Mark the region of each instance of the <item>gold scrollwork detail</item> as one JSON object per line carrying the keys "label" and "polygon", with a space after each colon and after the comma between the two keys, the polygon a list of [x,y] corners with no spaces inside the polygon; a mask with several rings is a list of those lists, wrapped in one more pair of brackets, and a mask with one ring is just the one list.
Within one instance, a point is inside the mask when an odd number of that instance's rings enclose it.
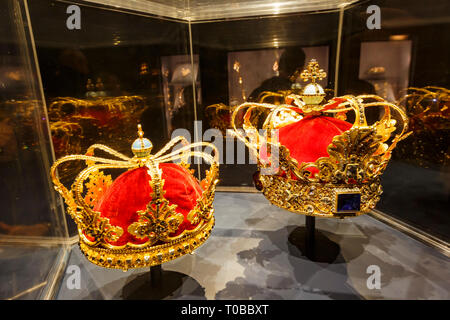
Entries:
{"label": "gold scrollwork detail", "polygon": [[123,229],[118,226],[113,226],[109,223],[109,219],[101,217],[99,212],[95,212],[90,221],[84,229],[80,230],[80,234],[82,234],[95,240],[91,241],[87,239],[85,240],[92,245],[96,245],[106,241],[112,242],[116,241],[121,237],[123,233]]}
{"label": "gold scrollwork detail", "polygon": [[146,210],[142,210],[137,212],[139,216],[139,220],[131,224],[128,228],[129,233],[140,239],[149,238],[151,244],[161,241],[167,241],[170,234],[171,234],[177,231],[184,218],[182,214],[176,212],[176,205],[170,205],[168,200],[163,198],[158,198],[155,193],[153,193],[151,202],[147,204]]}

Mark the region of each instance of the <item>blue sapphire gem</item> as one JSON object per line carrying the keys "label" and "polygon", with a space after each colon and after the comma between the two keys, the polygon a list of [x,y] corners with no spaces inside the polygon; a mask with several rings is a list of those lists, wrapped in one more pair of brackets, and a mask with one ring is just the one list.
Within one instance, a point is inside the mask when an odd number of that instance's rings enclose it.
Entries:
{"label": "blue sapphire gem", "polygon": [[361,194],[359,193],[344,193],[342,194],[338,194],[337,199],[337,213],[342,212],[355,212],[360,211],[361,199]]}

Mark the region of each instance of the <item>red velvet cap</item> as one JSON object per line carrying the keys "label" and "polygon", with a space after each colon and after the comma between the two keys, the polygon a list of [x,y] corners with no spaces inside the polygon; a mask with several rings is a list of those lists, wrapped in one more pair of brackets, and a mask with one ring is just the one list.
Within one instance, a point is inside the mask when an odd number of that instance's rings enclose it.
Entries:
{"label": "red velvet cap", "polygon": [[[320,115],[315,116],[309,115],[298,121],[279,128],[278,137],[280,144],[285,146],[289,150],[291,158],[295,159],[300,164],[306,162],[315,162],[319,157],[329,157],[327,149],[334,137],[341,134],[352,127],[352,124],[336,118]],[[267,159],[265,146],[262,146],[260,153],[261,159]],[[314,174],[318,171],[314,168],[308,168],[309,171]]]}
{"label": "red velvet cap", "polygon": [[[110,225],[121,227],[124,231],[122,236],[116,241],[110,244],[117,246],[122,246],[129,242],[135,244],[145,243],[148,239],[139,239],[135,237],[128,232],[129,225],[137,221],[139,217],[137,211],[145,210],[147,205],[151,200],[152,189],[149,182],[151,178],[147,171],[148,167],[142,167],[127,171],[119,176],[108,189],[105,194],[99,201],[93,210],[100,212],[102,217],[110,218]],[[181,233],[186,229],[190,230],[196,227],[187,220],[188,213],[193,209],[202,193],[202,190],[198,181],[190,174],[188,170],[178,164],[170,163],[160,163],[159,167],[162,171],[161,179],[165,180],[163,190],[165,191],[164,198],[168,200],[170,205],[174,204],[177,205],[176,211],[184,215],[184,220],[174,236]]]}
{"label": "red velvet cap", "polygon": [[327,147],[331,144],[333,138],[338,135],[351,128],[352,124],[342,120],[331,117],[323,116],[306,116],[301,120],[282,127],[279,130],[279,142],[290,150],[290,156],[298,161],[299,165],[303,162],[314,162],[321,157],[328,157]]}

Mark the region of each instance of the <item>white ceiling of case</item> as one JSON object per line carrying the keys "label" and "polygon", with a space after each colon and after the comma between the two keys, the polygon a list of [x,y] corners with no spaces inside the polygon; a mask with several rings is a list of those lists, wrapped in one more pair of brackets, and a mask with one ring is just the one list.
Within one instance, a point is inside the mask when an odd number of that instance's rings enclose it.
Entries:
{"label": "white ceiling of case", "polygon": [[276,1],[264,0],[84,0],[87,2],[101,4],[124,9],[142,12],[165,17],[195,22],[196,21],[237,18],[304,12],[310,12],[328,10],[336,10],[349,5],[359,0],[280,0]]}

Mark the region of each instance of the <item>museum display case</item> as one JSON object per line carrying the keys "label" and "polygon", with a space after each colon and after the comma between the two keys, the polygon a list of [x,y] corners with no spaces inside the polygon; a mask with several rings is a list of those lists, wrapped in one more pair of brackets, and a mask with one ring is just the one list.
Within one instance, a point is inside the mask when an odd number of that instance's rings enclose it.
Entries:
{"label": "museum display case", "polygon": [[[421,1],[393,0],[283,0],[275,2],[264,0],[134,0],[5,0],[0,3],[0,148],[2,191],[0,222],[1,299],[395,299],[449,299],[448,267],[450,218],[447,213],[450,188],[449,150],[450,64],[449,57],[450,11],[446,0]],[[138,226],[137,215],[130,213],[126,222],[114,220],[118,198],[133,202],[134,186],[128,185],[113,194],[111,187],[126,179],[103,166],[96,177],[85,173],[100,165],[114,164],[129,173],[161,156],[162,165],[189,143],[193,145],[192,155],[219,151],[210,163],[191,157],[176,170],[164,168],[165,188],[171,204],[181,205],[166,188],[175,185],[207,193],[205,204],[196,196],[183,219],[174,211],[163,219],[171,231],[156,241],[148,226]],[[262,128],[282,129],[279,120],[288,125],[306,123],[305,119],[314,120],[303,128],[293,126],[286,143],[294,161],[281,161],[282,176],[292,175],[297,182],[276,185],[274,176],[259,176],[267,145],[259,144],[254,154],[249,133]],[[173,280],[163,291],[145,284],[149,267],[163,264],[163,271],[151,269]],[[379,265],[384,276],[381,287],[373,291],[366,284],[368,266]],[[153,221],[163,196],[139,207],[141,220]],[[153,153],[144,155],[133,147],[139,125],[147,140]],[[172,226],[174,220],[188,229],[207,228],[178,247],[171,247],[187,234]],[[117,247],[142,245],[142,232],[148,232],[150,247],[124,253]],[[81,286],[73,289],[67,284],[74,269],[81,273]],[[310,160],[295,152],[299,149],[318,152]],[[154,192],[152,182],[134,177],[146,185],[137,189]],[[372,128],[373,139],[362,142],[368,124]],[[339,171],[335,165],[344,161],[335,154],[346,155],[346,167]],[[314,255],[309,253],[311,236],[315,239]],[[151,251],[166,242],[165,253]],[[119,242],[122,232],[133,241]],[[264,142],[266,132],[252,138]],[[246,106],[264,106],[249,113]],[[290,184],[307,185],[300,191]],[[101,250],[112,245],[107,256]],[[305,199],[292,205],[294,197]],[[335,125],[331,132],[324,122]],[[110,224],[117,221],[120,231]],[[112,200],[105,200],[106,189]],[[327,165],[321,160],[330,155]],[[347,219],[322,219],[329,216]]]}

